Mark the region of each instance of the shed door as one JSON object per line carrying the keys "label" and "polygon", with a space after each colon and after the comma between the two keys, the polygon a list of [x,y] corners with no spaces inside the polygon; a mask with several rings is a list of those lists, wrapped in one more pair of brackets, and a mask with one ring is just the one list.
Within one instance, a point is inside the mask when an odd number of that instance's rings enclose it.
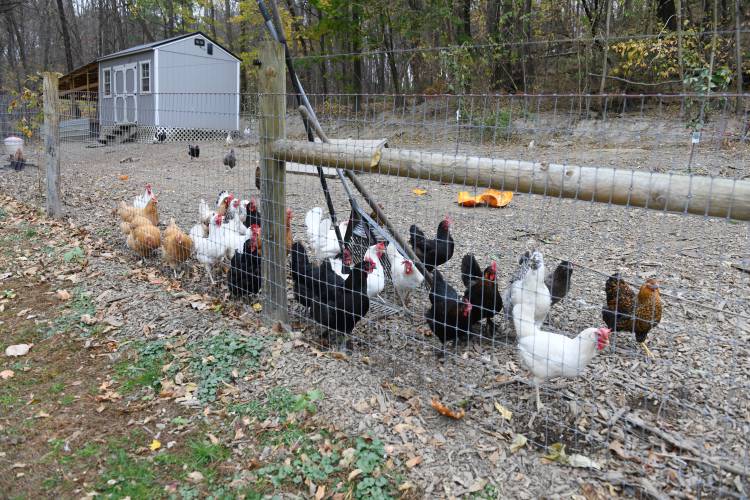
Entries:
{"label": "shed door", "polygon": [[115,123],[121,124],[137,122],[137,100],[136,96],[137,82],[137,64],[132,64],[117,66],[113,68],[114,92],[114,113]]}

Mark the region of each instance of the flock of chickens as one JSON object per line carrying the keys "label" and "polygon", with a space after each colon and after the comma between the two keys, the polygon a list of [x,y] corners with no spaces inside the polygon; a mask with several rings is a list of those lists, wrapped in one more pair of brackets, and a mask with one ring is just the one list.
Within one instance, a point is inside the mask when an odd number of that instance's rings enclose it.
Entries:
{"label": "flock of chickens", "polygon": [[[438,268],[453,258],[455,245],[451,232],[452,220],[447,216],[439,223],[435,238],[428,238],[418,226],[412,225],[409,231],[409,244],[432,279],[428,295],[430,306],[425,313],[425,320],[431,331],[443,344],[469,340],[479,322],[484,321],[493,336],[495,329],[494,318],[501,313],[515,331],[520,361],[531,372],[536,391],[536,404],[540,409],[539,384],[550,377],[578,377],[596,354],[607,346],[612,331],[632,332],[648,356],[652,355],[645,343],[647,334],[661,319],[663,306],[657,280],[649,279],[636,291],[616,273],[605,282],[606,303],[602,309],[602,318],[606,326],[591,326],[573,338],[544,330],[551,307],[565,298],[571,286],[574,264],[564,261],[547,273],[542,253],[537,250],[525,252],[518,260],[518,266],[502,293],[498,285],[497,264],[494,260],[482,270],[473,253],[466,254],[461,261],[462,293],[449,283]],[[303,243],[293,240],[291,227],[292,211],[287,209],[285,229],[294,299],[302,306],[309,317],[329,331],[349,335],[370,309],[370,301],[384,290],[387,280],[384,262],[390,263],[390,278],[397,296],[406,307],[412,293],[423,288],[424,276],[417,265],[393,243],[380,241],[364,223],[355,221],[355,212],[337,228],[344,239],[341,246],[330,218],[324,217],[323,209],[316,207],[307,212],[305,219],[307,243],[313,259]],[[152,256],[161,248],[165,260],[172,266],[181,265],[194,258],[205,267],[213,284],[212,268],[229,260],[227,280],[230,293],[236,297],[259,293],[262,281],[261,216],[255,199],[240,200],[224,190],[220,193],[212,209],[205,200],[200,200],[198,221],[186,235],[172,220],[162,234],[158,227],[157,199],[148,184],[144,192],[134,199],[131,206],[122,201],[117,211],[128,247],[141,257]],[[369,246],[359,262],[353,262],[352,242],[355,226],[362,227]]]}

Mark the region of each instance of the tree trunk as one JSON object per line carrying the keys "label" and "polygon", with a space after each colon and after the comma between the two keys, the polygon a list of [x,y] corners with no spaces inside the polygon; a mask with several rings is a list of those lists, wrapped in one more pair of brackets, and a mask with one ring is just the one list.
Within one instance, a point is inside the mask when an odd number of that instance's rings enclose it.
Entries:
{"label": "tree trunk", "polygon": [[17,46],[18,53],[24,75],[23,81],[24,79],[31,74],[28,61],[24,39],[14,15],[13,12],[9,12],[6,16]]}
{"label": "tree trunk", "polygon": [[[678,53],[679,67],[679,76],[683,95],[687,93],[687,89],[685,81],[683,53],[683,37],[682,6],[681,0],[674,0],[675,4],[676,17],[677,21]],[[681,102],[680,116],[684,116],[685,107],[683,98]]]}
{"label": "tree trunk", "polygon": [[112,19],[114,24],[118,44],[114,47],[115,51],[124,49],[126,46],[123,30],[122,21],[120,15],[119,9],[117,4],[117,0],[110,0],[111,6],[112,15]]}
{"label": "tree trunk", "polygon": [[[609,45],[610,25],[612,6],[612,0],[605,0],[607,4],[606,8],[607,10],[605,26],[605,33],[603,54],[602,63],[602,71],[599,91],[599,95],[604,94],[605,90],[607,73],[607,61]],[[604,113],[604,108],[602,105],[602,113]]]}
{"label": "tree trunk", "polygon": [[172,37],[175,33],[175,17],[174,4],[173,0],[167,0],[166,5],[167,3],[167,22],[166,26],[167,30],[167,37]]}
{"label": "tree trunk", "polygon": [[457,38],[460,43],[472,41],[471,30],[471,0],[460,0],[460,17],[459,15],[460,23],[460,34]]}
{"label": "tree trunk", "polygon": [[231,23],[231,19],[232,15],[231,10],[231,0],[225,0],[225,26],[227,42],[229,47],[230,51],[235,51],[235,44],[233,31]]}
{"label": "tree trunk", "polygon": [[665,27],[674,32],[677,28],[676,6],[674,0],[656,0],[656,11],[660,22],[659,31]]}
{"label": "tree trunk", "polygon": [[83,47],[81,41],[80,31],[79,31],[75,9],[73,2],[73,0],[67,0],[68,16],[69,14],[71,32],[73,37],[72,39],[74,44],[73,51],[77,56],[78,65],[83,63]]}
{"label": "tree trunk", "polygon": [[740,31],[742,20],[741,0],[735,0],[735,46],[736,68],[736,91],[737,95],[735,109],[738,114],[742,112],[742,97],[738,94],[742,94],[743,90],[743,78],[742,57],[741,40]]}
{"label": "tree trunk", "polygon": [[22,88],[22,84],[19,71],[16,62],[16,50],[14,40],[14,33],[9,21],[6,16],[6,24],[8,36],[6,55],[12,73],[16,81],[16,89],[19,93]]}
{"label": "tree trunk", "polygon": [[74,70],[72,54],[70,37],[62,0],[57,0],[57,4],[65,52],[66,60],[66,68],[68,72]]}
{"label": "tree trunk", "polygon": [[355,111],[361,111],[362,89],[363,82],[362,77],[362,58],[358,55],[361,51],[360,29],[361,19],[361,9],[359,3],[353,3],[351,9],[352,29],[354,32],[351,39],[352,53],[356,54],[353,59],[352,83],[355,95]]}
{"label": "tree trunk", "polygon": [[210,26],[210,31],[213,38],[217,40],[216,21],[216,11],[215,7],[214,0],[210,0],[209,8]]}
{"label": "tree trunk", "polygon": [[524,94],[530,92],[530,82],[534,72],[533,56],[531,54],[533,37],[531,24],[532,8],[532,0],[524,0],[523,21],[524,41],[522,58],[523,64]]}
{"label": "tree trunk", "polygon": [[[487,30],[491,43],[500,43],[500,16],[502,9],[502,0],[489,0],[488,2],[486,18]],[[490,89],[496,91],[503,87],[501,83],[503,78],[502,64],[496,50],[493,50],[489,52],[492,60],[492,80],[490,83]]]}

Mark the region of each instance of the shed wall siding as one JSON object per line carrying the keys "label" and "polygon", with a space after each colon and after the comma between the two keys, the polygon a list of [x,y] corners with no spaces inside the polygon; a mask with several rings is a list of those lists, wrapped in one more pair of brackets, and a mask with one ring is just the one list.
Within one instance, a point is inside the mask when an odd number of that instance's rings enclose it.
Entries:
{"label": "shed wall siding", "polygon": [[[153,59],[153,52],[152,51],[129,55],[119,58],[103,61],[99,63],[99,100],[100,104],[99,109],[99,119],[102,126],[114,125],[114,94],[115,88],[114,67],[122,65],[136,64],[136,90],[137,112],[137,122],[142,125],[150,126],[155,124],[155,110],[153,89],[155,65]],[[143,94],[140,91],[140,70],[137,64],[144,61],[151,62],[151,93]],[[112,69],[112,93],[111,97],[104,97],[104,69]]]}

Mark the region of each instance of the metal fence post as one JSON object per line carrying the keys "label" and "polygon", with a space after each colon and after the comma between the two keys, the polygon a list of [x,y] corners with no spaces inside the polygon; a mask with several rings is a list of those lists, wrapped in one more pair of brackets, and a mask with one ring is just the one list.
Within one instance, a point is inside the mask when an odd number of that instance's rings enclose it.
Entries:
{"label": "metal fence post", "polygon": [[285,162],[274,159],[272,146],[275,140],[285,137],[285,92],[286,77],[283,45],[274,41],[266,41],[261,44],[260,58],[261,64],[258,84],[260,93],[260,137],[261,189],[263,276],[263,315],[266,320],[287,322],[286,258],[285,231],[286,216],[285,203]]}
{"label": "metal fence post", "polygon": [[47,183],[47,191],[46,212],[48,216],[58,217],[62,215],[62,208],[60,194],[60,173],[58,95],[58,77],[56,73],[46,71],[43,76],[43,100],[44,122],[44,135]]}

